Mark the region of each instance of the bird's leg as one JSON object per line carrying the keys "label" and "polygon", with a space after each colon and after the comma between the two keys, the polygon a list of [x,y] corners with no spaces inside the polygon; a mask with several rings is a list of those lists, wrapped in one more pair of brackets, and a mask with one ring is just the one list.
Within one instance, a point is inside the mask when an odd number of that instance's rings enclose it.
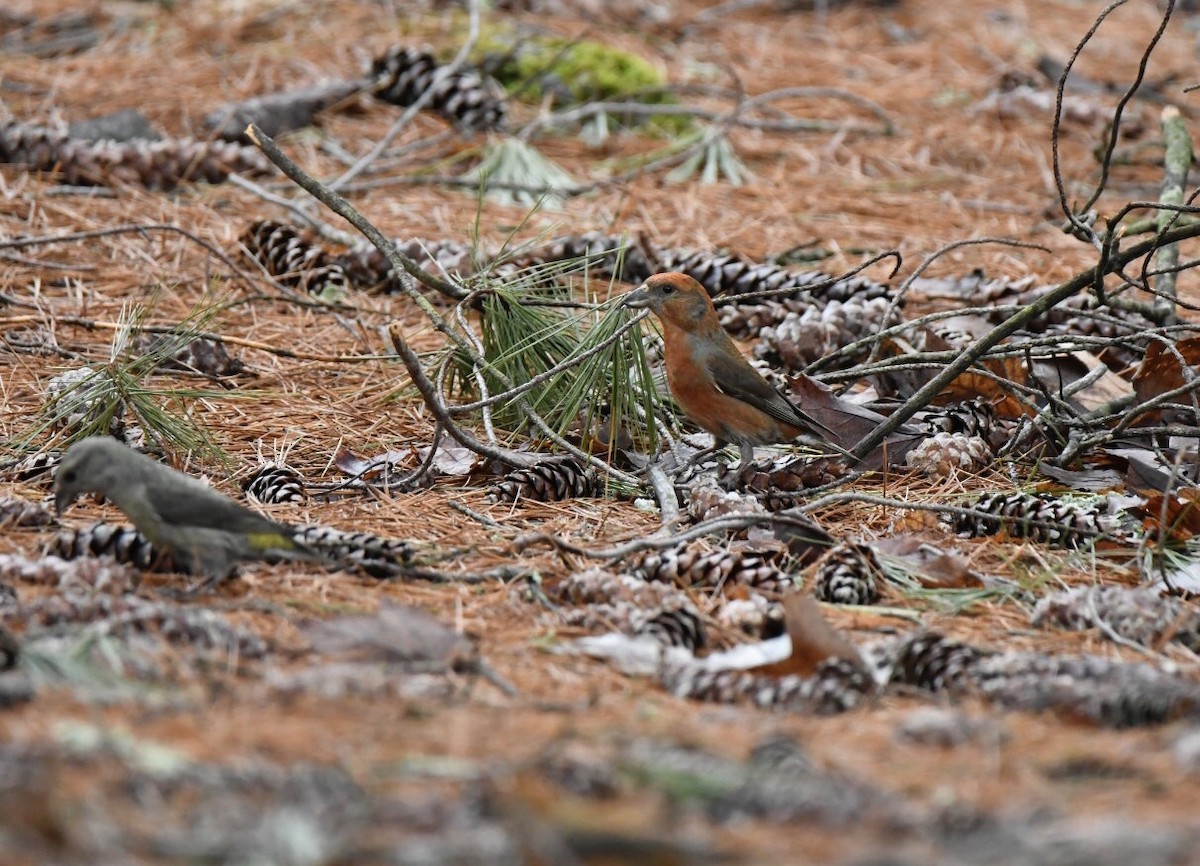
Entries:
{"label": "bird's leg", "polygon": [[177,598],[187,600],[215,591],[220,583],[236,574],[237,565],[227,553],[219,548],[213,548],[202,551],[198,548],[181,548],[174,551],[174,557],[190,575],[199,579],[178,592]]}
{"label": "bird's leg", "polygon": [[194,598],[204,594],[214,592],[223,579],[221,576],[213,574],[204,574],[202,579],[197,583],[187,588],[184,592],[184,598]]}
{"label": "bird's leg", "polygon": [[701,465],[703,461],[727,447],[729,443],[719,438],[714,436],[714,442],[711,447],[698,451],[689,458],[688,465]]}
{"label": "bird's leg", "polygon": [[195,581],[189,581],[187,586],[181,588],[168,586],[158,587],[156,591],[161,596],[177,601],[190,601],[214,591],[218,585],[222,582],[222,578],[216,575],[201,572]]}
{"label": "bird's leg", "polygon": [[740,459],[733,471],[722,478],[720,483],[723,488],[730,491],[739,489],[743,486],[744,478],[746,472],[754,461],[754,447],[751,443],[739,443]]}
{"label": "bird's leg", "polygon": [[714,446],[702,449],[690,455],[682,462],[677,464],[671,474],[678,479],[694,477],[695,473],[705,462],[716,453],[725,448],[729,443],[714,437]]}

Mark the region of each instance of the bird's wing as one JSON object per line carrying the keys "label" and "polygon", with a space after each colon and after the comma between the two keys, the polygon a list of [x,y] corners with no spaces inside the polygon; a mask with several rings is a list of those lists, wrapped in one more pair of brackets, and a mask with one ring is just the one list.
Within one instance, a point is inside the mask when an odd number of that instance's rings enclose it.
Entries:
{"label": "bird's wing", "polygon": [[770,383],[739,356],[726,353],[710,353],[705,359],[705,365],[712,376],[714,384],[724,393],[744,402],[777,420],[790,425],[808,428],[835,443],[839,442],[839,437],[825,425],[813,418],[773,388]]}
{"label": "bird's wing", "polygon": [[146,488],[154,509],[166,523],[177,526],[184,525],[225,530],[239,533],[284,534],[283,527],[239,504],[195,479],[162,467],[169,475],[148,480]]}

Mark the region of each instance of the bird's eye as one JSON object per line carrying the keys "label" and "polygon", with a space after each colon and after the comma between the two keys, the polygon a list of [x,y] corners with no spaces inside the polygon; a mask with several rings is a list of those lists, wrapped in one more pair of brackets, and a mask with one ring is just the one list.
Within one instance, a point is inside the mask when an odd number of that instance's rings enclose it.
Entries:
{"label": "bird's eye", "polygon": [[669,284],[661,286],[661,292],[665,295],[670,295],[675,291],[675,287]]}
{"label": "bird's eye", "polygon": [[59,478],[62,482],[69,483],[73,483],[75,480],[75,472],[71,469],[59,474]]}

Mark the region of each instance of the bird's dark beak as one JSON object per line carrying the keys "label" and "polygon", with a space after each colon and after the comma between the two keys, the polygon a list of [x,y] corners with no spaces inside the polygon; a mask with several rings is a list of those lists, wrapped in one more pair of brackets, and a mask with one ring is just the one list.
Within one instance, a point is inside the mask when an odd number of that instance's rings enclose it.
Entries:
{"label": "bird's dark beak", "polygon": [[633,291],[626,294],[623,299],[623,305],[631,308],[638,309],[648,308],[652,302],[652,298],[648,289],[643,286]]}
{"label": "bird's dark beak", "polygon": [[55,493],[55,506],[56,514],[61,515],[66,509],[72,503],[76,496],[75,492],[60,486]]}

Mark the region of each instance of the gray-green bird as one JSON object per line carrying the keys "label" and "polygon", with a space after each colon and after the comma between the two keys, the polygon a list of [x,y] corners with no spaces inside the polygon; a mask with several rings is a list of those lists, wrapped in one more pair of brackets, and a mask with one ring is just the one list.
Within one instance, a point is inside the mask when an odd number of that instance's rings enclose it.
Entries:
{"label": "gray-green bird", "polygon": [[82,439],[67,450],[55,474],[55,506],[60,515],[80,493],[97,492],[113,502],[153,544],[169,551],[177,564],[191,572],[206,575],[211,583],[229,577],[239,561],[258,559],[322,560],[320,556],[294,540],[290,528],[257,514],[193,478],[137,452],[111,437],[96,436]]}

